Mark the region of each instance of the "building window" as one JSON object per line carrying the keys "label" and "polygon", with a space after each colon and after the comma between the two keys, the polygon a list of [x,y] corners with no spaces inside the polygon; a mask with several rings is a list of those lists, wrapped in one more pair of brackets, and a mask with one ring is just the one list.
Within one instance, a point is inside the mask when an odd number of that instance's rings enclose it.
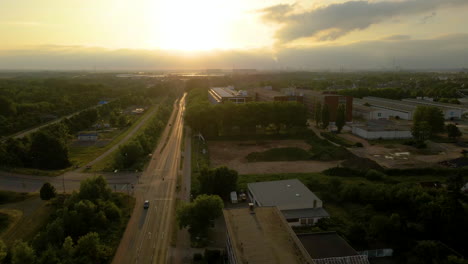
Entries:
{"label": "building window", "polygon": [[381,117],[383,115],[380,113],[378,113],[378,117]]}
{"label": "building window", "polygon": [[301,218],[300,220],[300,224],[303,225],[307,225],[307,218]]}
{"label": "building window", "polygon": [[288,219],[287,220],[288,223],[298,222],[299,220],[299,218],[290,218]]}
{"label": "building window", "polygon": [[307,221],[308,226],[309,225],[313,225],[314,223],[314,219],[312,218],[308,218]]}

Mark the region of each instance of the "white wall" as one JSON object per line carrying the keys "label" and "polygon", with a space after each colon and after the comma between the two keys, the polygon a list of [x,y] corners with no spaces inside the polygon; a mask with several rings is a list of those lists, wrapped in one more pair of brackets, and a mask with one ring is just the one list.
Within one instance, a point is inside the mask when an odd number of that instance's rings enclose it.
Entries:
{"label": "white wall", "polygon": [[411,131],[367,131],[361,128],[357,127],[353,127],[352,129],[352,133],[363,138],[368,139],[380,139],[378,138],[387,139],[401,139],[412,138],[412,136]]}

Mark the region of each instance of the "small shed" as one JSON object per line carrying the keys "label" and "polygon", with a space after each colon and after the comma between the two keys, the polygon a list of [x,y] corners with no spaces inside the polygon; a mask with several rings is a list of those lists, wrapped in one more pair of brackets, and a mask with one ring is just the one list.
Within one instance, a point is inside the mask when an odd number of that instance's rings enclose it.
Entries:
{"label": "small shed", "polygon": [[235,204],[238,203],[238,199],[236,191],[234,191],[230,193],[231,201],[231,203]]}

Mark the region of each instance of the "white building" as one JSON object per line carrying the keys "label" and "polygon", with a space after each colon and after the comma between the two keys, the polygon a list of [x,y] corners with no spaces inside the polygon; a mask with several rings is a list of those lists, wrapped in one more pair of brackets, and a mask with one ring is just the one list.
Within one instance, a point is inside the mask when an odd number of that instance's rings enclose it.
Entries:
{"label": "white building", "polygon": [[452,104],[446,103],[435,102],[421,99],[422,100],[416,99],[403,99],[402,101],[415,104],[420,105],[434,106],[439,108],[443,111],[445,119],[448,120],[461,119],[463,114],[467,112],[468,112],[468,107],[461,105]]}
{"label": "white building", "polygon": [[289,180],[285,180],[264,182],[248,183],[248,194],[251,201],[258,206],[277,206],[291,226],[312,225],[322,218],[327,218],[330,216],[323,207],[322,201],[303,184],[298,179],[293,179]]}
{"label": "white building", "polygon": [[397,124],[389,120],[370,120],[364,124],[356,124],[352,125],[352,133],[362,138],[370,140],[377,139],[407,139],[412,138],[411,127]]}

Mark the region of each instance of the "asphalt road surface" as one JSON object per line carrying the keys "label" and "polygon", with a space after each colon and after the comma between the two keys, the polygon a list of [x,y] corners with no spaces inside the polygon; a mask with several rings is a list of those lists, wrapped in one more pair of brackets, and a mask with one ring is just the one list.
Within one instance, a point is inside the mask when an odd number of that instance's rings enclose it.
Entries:
{"label": "asphalt road surface", "polygon": [[[180,173],[181,146],[183,138],[183,114],[185,110],[185,94],[176,107],[164,132],[148,166],[140,178],[140,184],[135,185],[135,191],[136,205],[114,258],[113,264],[144,263],[166,263],[171,235],[172,225],[175,224],[174,213],[177,178]],[[148,199],[151,203],[148,209],[143,209],[143,202]]]}

